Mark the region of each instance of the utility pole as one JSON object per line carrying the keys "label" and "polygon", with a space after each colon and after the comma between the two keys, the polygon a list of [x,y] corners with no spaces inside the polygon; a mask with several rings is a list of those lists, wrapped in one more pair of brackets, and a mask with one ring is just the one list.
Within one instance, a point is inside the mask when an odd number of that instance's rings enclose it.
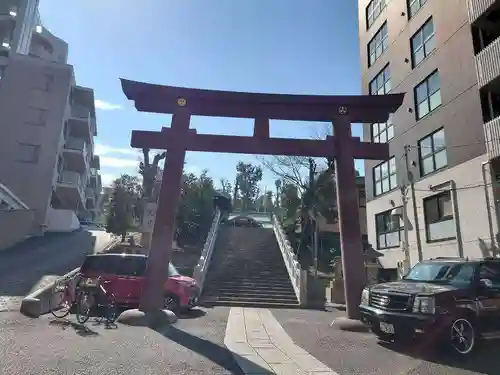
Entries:
{"label": "utility pole", "polygon": [[401,189],[402,208],[403,224],[403,234],[404,232],[403,245],[404,258],[403,265],[403,275],[406,275],[409,270],[410,266],[410,258],[409,235],[409,222],[407,213],[408,195],[408,187],[406,184],[402,184]]}
{"label": "utility pole", "polygon": [[406,176],[409,183],[411,194],[413,213],[413,217],[415,232],[417,246],[418,260],[422,262],[423,258],[421,240],[419,223],[418,216],[417,206],[417,202],[414,183],[414,177],[412,171],[412,166],[409,159],[409,153],[411,149],[411,145],[405,145],[405,160]]}

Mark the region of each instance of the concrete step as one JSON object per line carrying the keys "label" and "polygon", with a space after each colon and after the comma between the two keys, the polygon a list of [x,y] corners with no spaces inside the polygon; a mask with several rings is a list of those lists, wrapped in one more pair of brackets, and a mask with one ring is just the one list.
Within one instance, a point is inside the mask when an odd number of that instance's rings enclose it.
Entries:
{"label": "concrete step", "polygon": [[207,284],[219,288],[217,289],[229,288],[234,289],[232,288],[237,288],[242,286],[252,288],[269,288],[267,289],[276,288],[280,288],[284,289],[287,288],[291,289],[293,288],[290,282],[261,282],[257,281],[257,282],[253,281],[253,282],[245,280],[240,282],[230,281],[226,281],[214,282]]}
{"label": "concrete step", "polygon": [[231,290],[227,290],[221,291],[222,290],[215,291],[211,293],[206,293],[206,298],[211,296],[216,297],[240,297],[245,299],[250,298],[267,298],[270,296],[275,296],[276,298],[289,300],[290,299],[296,301],[297,297],[294,291],[284,293],[280,293],[268,291],[267,292],[263,291],[259,292],[257,291],[244,291],[240,289]]}
{"label": "concrete step", "polygon": [[233,303],[260,304],[270,304],[279,306],[286,305],[291,306],[298,305],[298,300],[284,299],[278,297],[280,296],[265,298],[248,298],[243,296],[239,297],[238,296],[230,297],[220,297],[208,296],[202,299],[203,302],[211,302],[229,304]]}
{"label": "concrete step", "polygon": [[216,301],[210,300],[204,301],[202,300],[200,304],[203,307],[221,306],[236,307],[243,307],[264,308],[268,308],[281,309],[279,308],[288,309],[297,309],[301,308],[300,303],[277,303],[259,302],[237,301]]}
{"label": "concrete step", "polygon": [[241,284],[237,285],[229,285],[213,284],[207,287],[205,291],[206,293],[231,292],[235,291],[235,290],[243,292],[252,293],[252,292],[262,294],[291,294],[296,295],[292,286],[270,286],[268,287],[252,285],[245,285]]}

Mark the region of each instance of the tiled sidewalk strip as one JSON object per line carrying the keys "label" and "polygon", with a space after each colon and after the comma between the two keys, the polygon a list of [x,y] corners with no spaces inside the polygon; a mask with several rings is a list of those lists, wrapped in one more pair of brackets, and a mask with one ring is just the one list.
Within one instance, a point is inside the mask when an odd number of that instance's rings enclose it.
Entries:
{"label": "tiled sidewalk strip", "polygon": [[300,347],[295,344],[269,310],[267,309],[231,307],[227,325],[224,343],[233,354],[234,358],[245,374],[258,375],[270,374],[287,375],[339,375]]}

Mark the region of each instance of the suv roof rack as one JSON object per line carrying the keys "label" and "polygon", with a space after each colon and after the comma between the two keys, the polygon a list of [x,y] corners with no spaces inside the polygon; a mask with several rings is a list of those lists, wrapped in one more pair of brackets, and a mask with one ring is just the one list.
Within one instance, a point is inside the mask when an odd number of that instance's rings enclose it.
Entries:
{"label": "suv roof rack", "polygon": [[465,257],[460,257],[456,256],[458,257],[441,257],[429,258],[429,260],[468,260],[468,257],[464,258]]}

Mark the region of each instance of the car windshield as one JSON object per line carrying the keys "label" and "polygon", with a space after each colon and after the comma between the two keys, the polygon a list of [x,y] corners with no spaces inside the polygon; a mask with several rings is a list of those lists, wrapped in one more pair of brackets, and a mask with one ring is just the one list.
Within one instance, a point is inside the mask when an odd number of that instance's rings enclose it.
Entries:
{"label": "car windshield", "polygon": [[415,265],[404,278],[406,280],[424,282],[446,283],[463,285],[466,284],[470,284],[473,280],[475,267],[471,264],[463,264],[461,263],[457,264],[449,263],[451,264],[441,263],[420,263]]}
{"label": "car windshield", "polygon": [[168,275],[171,276],[179,276],[180,274],[176,268],[171,262],[169,265]]}

